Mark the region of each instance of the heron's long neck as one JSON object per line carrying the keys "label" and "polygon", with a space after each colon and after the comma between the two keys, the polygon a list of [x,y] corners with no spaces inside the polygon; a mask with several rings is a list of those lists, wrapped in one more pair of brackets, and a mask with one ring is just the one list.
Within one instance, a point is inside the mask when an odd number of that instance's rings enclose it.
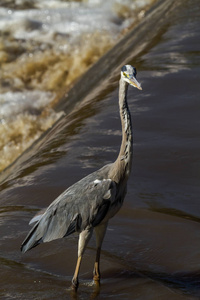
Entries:
{"label": "heron's long neck", "polygon": [[127,101],[127,96],[128,84],[124,80],[120,79],[119,86],[119,105],[120,113],[122,128],[122,141],[119,154],[117,159],[114,164],[113,176],[114,176],[113,180],[117,181],[115,182],[120,182],[120,180],[127,180],[131,170],[132,160],[133,145],[132,128],[131,117],[128,106]]}

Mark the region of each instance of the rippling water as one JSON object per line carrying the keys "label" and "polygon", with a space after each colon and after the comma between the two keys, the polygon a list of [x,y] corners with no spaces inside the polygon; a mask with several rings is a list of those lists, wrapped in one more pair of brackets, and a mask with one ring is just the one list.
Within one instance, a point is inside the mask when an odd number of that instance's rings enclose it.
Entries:
{"label": "rippling water", "polygon": [[1,1],[0,8],[0,63],[1,67],[0,78],[0,166],[0,171],[8,165],[39,137],[41,133],[50,127],[60,117],[60,113],[55,113],[52,107],[81,74],[110,48],[111,48],[133,23],[144,15],[145,10],[154,0],[121,1],[117,0],[105,1],[100,0],[80,1],[41,1],[33,0],[13,1]]}
{"label": "rippling water", "polygon": [[134,152],[133,169],[128,186],[128,192],[123,208],[111,221],[103,246],[102,257],[102,282],[100,290],[91,285],[93,265],[95,254],[95,242],[92,240],[85,254],[80,276],[80,287],[76,299],[139,299],[143,300],[158,299],[167,300],[200,299],[200,223],[199,188],[200,172],[199,107],[200,41],[199,37],[200,11],[199,1],[168,1],[161,2],[139,26],[125,37],[123,41],[91,68],[87,76],[89,80],[86,85],[86,78],[82,78],[68,94],[59,105],[67,114],[50,130],[9,168],[1,174],[0,213],[0,226],[1,230],[0,243],[1,274],[0,281],[0,296],[4,299],[75,299],[68,290],[76,261],[77,241],[76,237],[51,242],[39,246],[24,255],[20,253],[20,245],[29,230],[28,222],[38,210],[48,205],[66,188],[85,175],[116,158],[121,140],[117,98],[120,67],[125,61],[137,66],[138,80],[142,83],[143,91],[129,88],[128,98],[133,121],[134,135]]}

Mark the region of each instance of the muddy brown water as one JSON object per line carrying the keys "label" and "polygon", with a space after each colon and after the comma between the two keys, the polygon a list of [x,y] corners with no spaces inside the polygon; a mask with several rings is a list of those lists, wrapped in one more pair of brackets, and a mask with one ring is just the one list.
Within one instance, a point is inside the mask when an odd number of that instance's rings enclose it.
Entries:
{"label": "muddy brown water", "polygon": [[[115,62],[116,68],[107,80],[99,79],[99,91],[94,82],[96,90],[91,88],[90,82],[84,87],[88,92],[87,101],[79,103],[72,114],[66,108],[67,116],[61,120],[17,161],[1,175],[0,212],[0,299],[140,299],[144,300],[157,299],[200,299],[200,207],[199,203],[200,155],[200,141],[199,137],[200,121],[199,115],[200,75],[200,39],[199,35],[200,21],[200,9],[199,0],[177,1],[165,14],[158,30],[150,22],[148,34],[155,31],[155,37],[136,55],[118,48],[122,57]],[[123,208],[111,221],[104,241],[101,260],[102,282],[99,290],[92,285],[92,272],[95,254],[95,240],[92,239],[86,251],[81,269],[79,290],[77,295],[72,295],[69,289],[76,261],[77,249],[77,240],[76,236],[43,244],[25,254],[21,254],[20,245],[30,228],[28,223],[32,216],[40,209],[47,206],[67,187],[89,173],[116,158],[121,140],[121,131],[118,113],[118,73],[121,62],[126,62],[136,65],[138,72],[138,80],[142,83],[143,91],[130,88],[128,98],[134,127],[134,153],[133,168],[128,185],[128,192]],[[97,70],[102,78],[104,72],[103,65]],[[109,56],[105,60],[109,69]]]}

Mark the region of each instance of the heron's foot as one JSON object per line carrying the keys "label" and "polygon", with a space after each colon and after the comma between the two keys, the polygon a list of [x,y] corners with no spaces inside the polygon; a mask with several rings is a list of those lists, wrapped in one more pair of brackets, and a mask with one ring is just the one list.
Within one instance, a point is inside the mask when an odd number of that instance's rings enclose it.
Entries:
{"label": "heron's foot", "polygon": [[77,278],[73,278],[72,281],[72,286],[71,287],[73,291],[77,291],[79,284],[79,282]]}
{"label": "heron's foot", "polygon": [[100,277],[101,277],[100,273],[99,266],[95,264],[94,270],[93,273],[93,279],[96,284],[100,282]]}
{"label": "heron's foot", "polygon": [[94,274],[94,275],[93,279],[96,284],[99,284],[100,282],[100,274]]}

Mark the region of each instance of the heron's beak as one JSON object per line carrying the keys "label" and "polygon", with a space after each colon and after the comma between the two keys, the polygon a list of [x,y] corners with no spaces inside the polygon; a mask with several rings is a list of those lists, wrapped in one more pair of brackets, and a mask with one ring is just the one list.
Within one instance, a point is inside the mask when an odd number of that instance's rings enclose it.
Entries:
{"label": "heron's beak", "polygon": [[140,89],[138,90],[142,90],[142,88],[140,84],[136,79],[134,76],[130,78],[129,76],[128,80],[130,85],[134,87]]}

